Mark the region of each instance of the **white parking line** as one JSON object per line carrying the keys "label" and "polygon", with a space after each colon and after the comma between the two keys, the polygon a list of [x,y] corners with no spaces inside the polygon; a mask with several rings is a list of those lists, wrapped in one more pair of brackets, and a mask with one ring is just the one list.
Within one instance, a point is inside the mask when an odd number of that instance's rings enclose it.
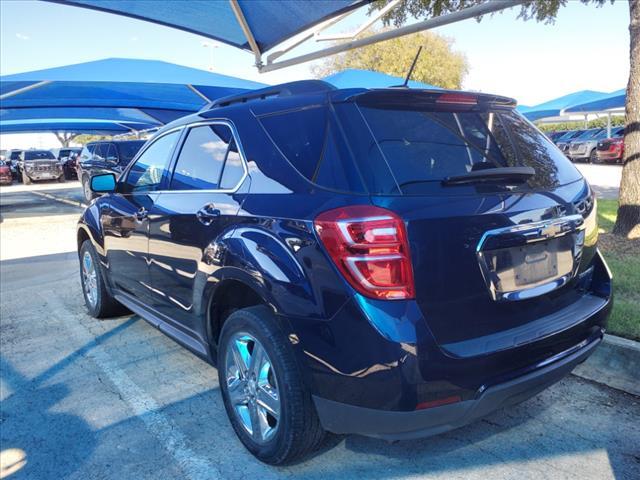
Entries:
{"label": "white parking line", "polygon": [[30,193],[63,203],[74,206],[84,208],[88,206],[86,203],[67,199],[55,196],[48,193],[36,191],[30,191]]}
{"label": "white parking line", "polygon": [[[175,460],[188,479],[194,480],[207,479],[216,480],[222,478],[216,466],[205,459],[200,457],[188,447],[186,437],[171,420],[162,413],[157,402],[137,385],[119,366],[109,353],[101,345],[96,343],[86,353],[105,374],[117,389],[121,397],[131,409],[138,419],[144,423],[148,431],[153,434],[161,445]],[[70,322],[58,317],[54,317],[79,344],[86,344],[96,339],[78,318]],[[61,300],[54,295],[45,296],[43,291],[40,295],[42,301],[51,305],[51,313],[66,310]]]}

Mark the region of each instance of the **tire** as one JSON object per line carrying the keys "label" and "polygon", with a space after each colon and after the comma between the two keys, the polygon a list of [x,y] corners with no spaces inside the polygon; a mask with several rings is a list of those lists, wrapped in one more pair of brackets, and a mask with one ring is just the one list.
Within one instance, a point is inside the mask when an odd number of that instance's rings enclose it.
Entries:
{"label": "tire", "polygon": [[[90,240],[85,240],[80,249],[79,255],[80,261],[80,273],[83,295],[89,314],[95,318],[103,318],[117,316],[128,313],[127,309],[115,300],[108,291],[104,282],[102,267],[97,254]],[[93,267],[94,276],[91,282],[89,279],[90,275],[85,275],[85,270],[88,266],[85,262],[87,259],[87,255],[90,260]],[[87,285],[90,282],[93,287],[95,292],[95,299],[91,298]]]}
{"label": "tire", "polygon": [[[289,463],[310,453],[320,445],[325,435],[316,412],[310,393],[305,387],[291,345],[279,328],[271,311],[266,306],[256,306],[234,311],[225,322],[220,337],[218,352],[218,369],[222,396],[227,414],[238,437],[249,451],[258,459],[268,464],[277,465]],[[255,435],[248,431],[230,396],[230,388],[235,391],[235,398],[250,398],[253,392],[253,400],[249,399],[244,407],[243,400],[235,403],[239,409],[250,409],[252,404],[263,412],[268,412],[260,403],[259,398],[265,398],[265,391],[275,391],[279,412],[277,419],[268,413],[260,418],[266,419],[266,426],[275,430],[263,436],[263,428]],[[246,345],[249,367],[243,380],[234,360],[242,357],[234,356],[232,350],[236,345]],[[251,377],[253,354],[261,346],[266,355],[269,367],[258,368],[258,378]],[[252,426],[257,424],[247,419]],[[259,418],[257,413],[253,418]]]}
{"label": "tire", "polygon": [[22,182],[24,185],[28,185],[32,184],[32,181],[25,172],[26,171],[22,171]]}
{"label": "tire", "polygon": [[82,180],[83,193],[84,197],[87,202],[91,202],[95,197],[94,193],[91,191],[90,186],[90,179],[89,177],[85,175]]}
{"label": "tire", "polygon": [[593,149],[590,153],[588,160],[588,163],[593,163],[591,164],[599,163],[597,157],[596,149]]}

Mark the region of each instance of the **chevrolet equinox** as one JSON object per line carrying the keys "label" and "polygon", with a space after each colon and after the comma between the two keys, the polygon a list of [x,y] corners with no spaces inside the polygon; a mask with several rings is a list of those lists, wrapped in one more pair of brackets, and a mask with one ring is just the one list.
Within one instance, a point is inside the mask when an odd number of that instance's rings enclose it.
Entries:
{"label": "chevrolet equinox", "polygon": [[218,368],[222,399],[238,439],[260,460],[273,464],[287,463],[317,448],[326,432],[357,434],[393,440],[419,438],[460,427],[498,409],[527,399],[564,377],[601,342],[611,304],[611,275],[597,247],[596,203],[592,189],[570,161],[538,130],[514,110],[515,101],[501,96],[442,90],[386,89],[336,89],[321,81],[301,81],[224,98],[164,127],[148,142],[119,176],[109,173],[92,177],[92,192],[104,194],[89,204],[78,225],[77,236],[84,299],[91,316],[102,318],[129,309]]}

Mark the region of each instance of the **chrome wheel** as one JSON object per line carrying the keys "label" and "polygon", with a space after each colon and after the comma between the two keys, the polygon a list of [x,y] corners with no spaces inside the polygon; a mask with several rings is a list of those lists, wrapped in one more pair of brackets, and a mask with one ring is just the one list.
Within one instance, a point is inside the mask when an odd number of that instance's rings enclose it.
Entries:
{"label": "chrome wheel", "polygon": [[281,407],[278,387],[274,370],[266,351],[257,339],[247,333],[236,333],[230,338],[226,349],[225,378],[229,400],[237,419],[246,431],[256,443],[262,444],[272,439],[278,430]]}
{"label": "chrome wheel", "polygon": [[89,179],[85,177],[82,183],[83,183],[83,188],[85,199],[88,201],[90,201],[92,197],[92,192],[90,186],[90,181]]}
{"label": "chrome wheel", "polygon": [[83,289],[85,296],[91,307],[95,307],[97,303],[98,290],[97,287],[97,274],[93,259],[88,251],[85,251],[82,260],[82,277]]}

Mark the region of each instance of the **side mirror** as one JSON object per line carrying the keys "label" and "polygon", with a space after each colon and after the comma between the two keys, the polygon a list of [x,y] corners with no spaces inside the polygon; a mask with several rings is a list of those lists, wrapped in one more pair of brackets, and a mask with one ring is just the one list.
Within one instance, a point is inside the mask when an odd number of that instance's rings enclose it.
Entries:
{"label": "side mirror", "polygon": [[114,174],[110,173],[105,173],[107,174],[102,174],[91,177],[90,186],[91,190],[96,193],[110,193],[116,191],[116,178]]}

